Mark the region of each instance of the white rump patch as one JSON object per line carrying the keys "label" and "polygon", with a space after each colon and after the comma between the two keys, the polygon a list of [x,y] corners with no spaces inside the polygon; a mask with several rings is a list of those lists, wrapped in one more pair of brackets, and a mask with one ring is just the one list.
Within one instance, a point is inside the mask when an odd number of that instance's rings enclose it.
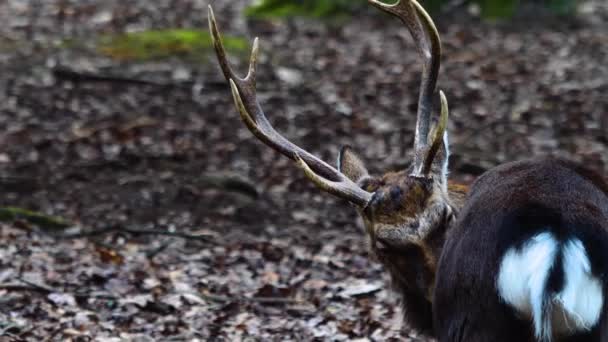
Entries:
{"label": "white rump patch", "polygon": [[532,318],[537,337],[547,330],[551,332],[550,326],[542,326],[548,322],[542,322],[543,299],[549,272],[554,263],[558,248],[558,244],[551,233],[542,233],[535,236],[520,249],[512,248],[507,251],[502,261],[498,278],[498,287],[499,293],[504,300],[521,312]]}
{"label": "white rump patch", "polygon": [[[584,247],[580,240],[576,239],[560,244],[550,232],[543,232],[533,237],[519,249],[513,247],[506,252],[501,263],[497,283],[498,293],[505,302],[512,306],[519,312],[533,321],[536,337],[544,341],[551,341],[553,336],[569,335],[575,332],[590,330],[599,320],[603,303],[603,296],[602,287],[599,279],[592,275],[590,263]],[[552,294],[548,297],[547,290],[547,281],[560,251],[562,255],[562,265],[564,272],[564,285],[560,292]]]}

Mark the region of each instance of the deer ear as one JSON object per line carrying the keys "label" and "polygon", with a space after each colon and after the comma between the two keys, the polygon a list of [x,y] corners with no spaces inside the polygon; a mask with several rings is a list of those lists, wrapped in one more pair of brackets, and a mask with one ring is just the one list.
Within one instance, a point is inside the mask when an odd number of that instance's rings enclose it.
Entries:
{"label": "deer ear", "polygon": [[343,146],[338,157],[337,164],[338,170],[345,175],[351,180],[355,182],[358,182],[364,178],[368,177],[369,175],[368,171],[363,162],[350,146]]}

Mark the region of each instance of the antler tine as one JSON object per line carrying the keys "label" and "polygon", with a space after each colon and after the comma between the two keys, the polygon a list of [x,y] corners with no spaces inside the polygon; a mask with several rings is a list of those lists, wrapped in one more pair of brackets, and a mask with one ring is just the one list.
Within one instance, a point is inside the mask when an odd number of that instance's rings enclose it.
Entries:
{"label": "antler tine", "polygon": [[418,103],[418,107],[415,140],[415,158],[414,163],[416,175],[422,169],[428,145],[428,137],[430,126],[430,120],[432,105],[432,98],[435,91],[440,66],[441,44],[438,32],[431,18],[421,5],[415,0],[400,0],[396,3],[391,5],[383,3],[377,0],[367,0],[372,4],[380,9],[397,17],[405,24],[412,36],[416,44],[419,53],[423,59],[424,63]]}
{"label": "antler tine", "polygon": [[249,71],[245,78],[241,78],[236,75],[230,66],[227,56],[211,6],[209,6],[209,25],[218,60],[225,77],[229,81],[234,101],[242,119],[251,132],[261,141],[296,162],[304,171],[307,177],[311,179],[321,189],[345,199],[359,206],[365,206],[371,198],[372,194],[362,189],[352,181],[333,167],[287,140],[274,129],[266,117],[257,99],[256,92],[256,69],[259,46],[258,38],[254,41],[250,60]]}
{"label": "antler tine", "polygon": [[441,113],[439,121],[436,126],[434,130],[433,139],[430,146],[428,152],[425,157],[422,170],[422,175],[427,176],[430,172],[432,168],[432,164],[434,159],[438,152],[443,140],[447,127],[449,116],[449,111],[447,99],[442,90],[439,91],[441,103]]}
{"label": "antler tine", "polygon": [[369,202],[371,200],[372,194],[362,189],[357,185],[344,176],[340,182],[332,181],[322,177],[315,173],[305,161],[296,153],[296,163],[304,172],[307,177],[319,188],[334,195],[348,199],[352,202],[364,208]]}

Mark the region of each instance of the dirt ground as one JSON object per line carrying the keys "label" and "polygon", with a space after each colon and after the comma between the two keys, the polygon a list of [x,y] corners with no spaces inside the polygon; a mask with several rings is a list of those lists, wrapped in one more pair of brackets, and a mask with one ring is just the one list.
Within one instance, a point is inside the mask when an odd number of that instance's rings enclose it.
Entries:
{"label": "dirt ground", "polygon": [[[240,121],[214,59],[196,63],[177,57],[140,62],[119,61],[100,54],[91,44],[100,35],[137,30],[181,27],[207,29],[206,0],[85,0],[5,0],[0,7],[0,208],[17,207],[61,218],[69,224],[16,215],[0,224],[0,341],[38,340],[77,341],[294,340],[427,341],[401,325],[400,313],[382,267],[368,257],[364,235],[354,210],[348,204],[317,191],[292,163],[255,140]],[[507,23],[486,23],[460,7],[435,17],[445,46],[439,85],[450,101],[451,177],[468,183],[482,172],[501,163],[547,153],[579,161],[606,175],[608,164],[608,5],[601,0],[585,2],[575,18],[555,18],[547,14],[525,13]],[[260,36],[262,51],[258,85],[263,106],[275,127],[296,143],[328,161],[333,161],[342,145],[349,144],[359,151],[375,173],[402,168],[408,164],[412,145],[420,65],[406,30],[396,21],[370,10],[338,24],[311,20],[247,21],[241,14],[247,0],[211,1],[224,34],[250,38]],[[235,57],[234,61],[243,71],[247,64]]]}

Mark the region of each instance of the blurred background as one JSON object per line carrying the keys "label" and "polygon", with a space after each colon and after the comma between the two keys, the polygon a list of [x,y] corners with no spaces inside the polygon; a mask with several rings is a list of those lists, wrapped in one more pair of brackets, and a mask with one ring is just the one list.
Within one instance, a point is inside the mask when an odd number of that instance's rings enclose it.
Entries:
{"label": "blurred background", "polygon": [[[402,325],[398,306],[388,287],[385,271],[367,255],[364,235],[353,208],[315,189],[291,162],[257,141],[241,122],[212,52],[207,20],[207,0],[5,0],[0,3],[0,245],[0,338],[18,341],[39,338],[74,341],[287,340],[427,341]],[[608,5],[604,0],[468,0],[429,0],[420,2],[431,12],[444,42],[439,85],[450,101],[451,178],[468,184],[489,168],[508,161],[549,154],[576,160],[606,176],[608,167]],[[409,165],[421,67],[407,31],[400,22],[359,1],[345,0],[211,0],[234,66],[245,73],[252,38],[261,37],[258,94],[272,124],[290,140],[332,163],[342,145],[354,146],[375,174]]]}

